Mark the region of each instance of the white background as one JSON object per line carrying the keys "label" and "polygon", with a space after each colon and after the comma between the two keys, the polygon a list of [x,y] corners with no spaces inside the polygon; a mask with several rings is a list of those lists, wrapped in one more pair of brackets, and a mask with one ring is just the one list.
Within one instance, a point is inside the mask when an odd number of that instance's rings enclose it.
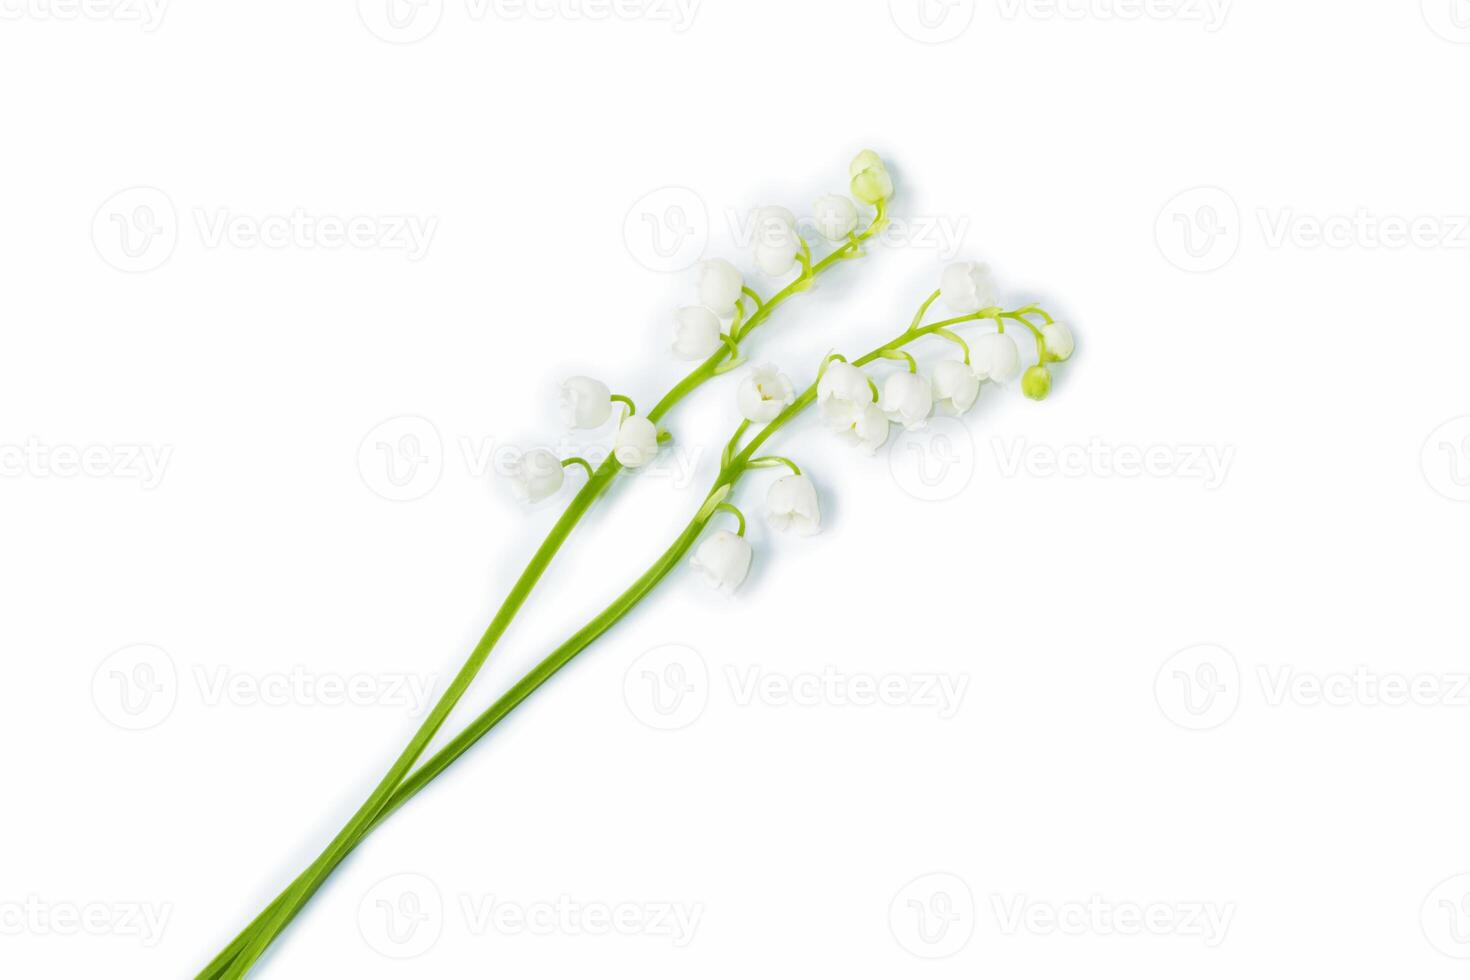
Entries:
{"label": "white background", "polygon": [[[648,407],[685,369],[667,354],[671,308],[692,298],[688,264],[701,254],[749,262],[738,242],[748,208],[844,190],[848,157],[869,145],[893,161],[900,231],[787,306],[750,344],[804,385],[827,349],[861,352],[896,332],[951,258],[992,261],[1011,304],[1040,300],[1075,325],[1079,347],[1045,404],[989,389],[971,416],[866,460],[805,420],[772,445],[806,464],[822,491],[826,529],[814,540],[777,538],[758,517],[767,473],[742,487],[757,569],[735,600],[714,595],[686,568],[358,852],[259,969],[264,977],[705,976],[1160,977],[1316,974],[1460,976],[1470,949],[1465,811],[1465,571],[1470,490],[1464,94],[1470,75],[1470,11],[1463,1],[1245,3],[984,0],[805,3],[709,0],[690,11],[638,0],[601,19],[566,3],[536,11],[432,0],[392,27],[380,2],[65,6],[60,0],[3,0],[4,152],[0,418],[4,677],[0,705],[9,784],[0,826],[0,972],[13,977],[189,977],[329,839],[417,724],[400,684],[441,681],[458,666],[557,510],[516,506],[486,452],[559,440],[555,387],[566,373],[595,373]],[[646,566],[700,502],[735,410],[728,376],[676,411],[663,474],[623,479],[567,547],[465,703],[476,711]],[[747,692],[748,679],[800,684],[825,674],[847,684],[889,679],[897,703],[863,705],[831,687],[802,704]],[[518,931],[513,915],[555,904],[632,916],[633,935],[593,935],[566,920]],[[364,242],[340,246],[301,231],[263,245],[249,236],[297,213],[314,221],[366,217]],[[673,663],[687,682],[674,730],[661,730],[647,684]],[[406,896],[421,903],[417,929],[384,927]],[[310,685],[349,681],[367,692],[339,705]],[[404,217],[431,231],[410,251],[393,232]],[[926,695],[936,679],[963,693],[950,712]],[[698,916],[691,936],[662,922],[663,906]],[[408,434],[419,470],[386,470]],[[93,445],[89,476],[67,459]]]}

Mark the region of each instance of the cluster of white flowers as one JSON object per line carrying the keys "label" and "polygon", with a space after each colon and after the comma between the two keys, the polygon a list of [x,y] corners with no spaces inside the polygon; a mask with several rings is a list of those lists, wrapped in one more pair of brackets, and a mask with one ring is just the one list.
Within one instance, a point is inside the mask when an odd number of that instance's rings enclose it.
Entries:
{"label": "cluster of white flowers", "polygon": [[[1024,314],[1041,312],[1032,306],[1009,314],[998,305],[999,288],[989,265],[961,261],[943,269],[938,290],[924,308],[938,299],[958,316],[920,331],[960,343],[965,356],[941,359],[926,377],[911,354],[899,349],[874,353],[908,363],[878,383],[859,366],[834,355],[826,361],[816,383],[817,406],[823,423],[869,455],[885,444],[895,423],[909,430],[923,429],[934,412],[959,415],[970,411],[985,385],[1006,383],[1021,373],[1021,353],[1011,333],[1004,331],[1007,318],[1033,332],[1039,359],[1022,374],[1022,391],[1031,398],[1046,398],[1052,383],[1047,363],[1067,360],[1075,349],[1070,329],[1045,315],[1046,325],[1037,328]],[[715,370],[726,370],[738,364],[746,293],[763,309],[765,303],[747,287],[741,271],[724,259],[713,259],[699,267],[696,303],[676,309],[672,351],[680,358],[704,362],[729,347],[729,361]],[[665,436],[651,419],[637,414],[629,402],[595,379],[574,376],[562,385],[561,408],[568,427],[599,428],[612,417],[614,401],[626,404],[613,441],[612,454],[620,466],[634,470],[653,461]],[[731,486],[725,486],[707,501],[706,516],[723,509],[740,517],[738,531],[717,530],[701,542],[691,559],[710,584],[729,593],[746,579],[753,559],[743,515],[723,498]],[[775,529],[809,536],[820,530],[820,508],[815,485],[794,463],[778,456],[751,460],[749,466],[786,466],[791,470],[771,483],[764,506],[768,523]],[[798,231],[796,217],[785,208],[768,205],[755,212],[754,264],[765,276],[786,276],[800,260],[804,277],[812,274],[811,252]],[[791,379],[767,363],[749,371],[735,389],[736,404],[747,425],[777,425],[798,396]],[[520,498],[534,503],[561,489],[568,462],[592,467],[581,459],[561,460],[543,449],[526,454],[512,472],[513,489]],[[857,247],[858,207],[850,197],[828,194],[813,203],[813,225],[823,238]],[[852,197],[878,208],[877,228],[894,183],[880,157],[863,150],[850,166]],[[944,327],[993,317],[998,329],[967,343]]]}
{"label": "cluster of white flowers", "polygon": [[[998,332],[981,335],[968,346],[968,359],[948,358],[939,362],[928,379],[920,373],[910,357],[910,370],[889,375],[880,391],[862,370],[839,359],[829,363],[819,381],[817,394],[820,416],[827,425],[870,455],[887,442],[890,424],[897,423],[910,430],[923,428],[934,410],[958,416],[973,408],[985,383],[1005,383],[1020,373],[1021,353],[1011,334]],[[960,261],[946,268],[941,275],[939,297],[957,314],[968,316],[992,311],[999,316],[998,286],[988,265]],[[1064,323],[1050,322],[1041,328],[1041,358],[1023,377],[1023,390],[1030,398],[1044,398],[1050,389],[1050,376],[1045,363],[1069,359],[1075,347],[1071,332]]]}

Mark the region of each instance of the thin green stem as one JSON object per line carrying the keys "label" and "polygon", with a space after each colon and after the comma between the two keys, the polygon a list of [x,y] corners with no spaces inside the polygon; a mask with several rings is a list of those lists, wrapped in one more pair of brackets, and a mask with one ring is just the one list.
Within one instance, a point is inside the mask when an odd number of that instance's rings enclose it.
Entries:
{"label": "thin green stem", "polygon": [[620,394],[611,394],[610,401],[622,404],[626,406],[626,410],[623,416],[624,421],[628,418],[637,414],[635,405],[631,398]]}
{"label": "thin green stem", "polygon": [[749,468],[764,468],[782,466],[789,468],[794,476],[802,475],[800,468],[791,460],[786,457],[771,455],[750,459]]}
{"label": "thin green stem", "polygon": [[742,512],[735,506],[727,502],[721,502],[713,509],[717,512],[724,512],[732,514],[736,517],[738,522],[737,535],[744,538],[746,530],[746,520]]}
{"label": "thin green stem", "polygon": [[590,480],[595,475],[595,471],[589,462],[583,458],[578,456],[573,456],[565,459],[561,460],[561,464],[564,468],[571,465],[578,465],[585,469]]}

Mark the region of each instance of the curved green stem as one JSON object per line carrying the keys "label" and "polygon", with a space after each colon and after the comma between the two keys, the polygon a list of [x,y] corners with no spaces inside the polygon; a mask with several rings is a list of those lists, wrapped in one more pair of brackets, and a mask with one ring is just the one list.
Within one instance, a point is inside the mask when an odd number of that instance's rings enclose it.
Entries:
{"label": "curved green stem", "polygon": [[595,475],[595,471],[589,462],[584,458],[577,456],[572,456],[560,461],[563,468],[573,465],[578,465],[585,469],[590,480]]}
{"label": "curved green stem", "polygon": [[800,468],[791,460],[786,457],[771,455],[750,459],[749,464],[750,468],[763,468],[777,466],[784,466],[790,469],[793,475],[798,476],[802,475]]}

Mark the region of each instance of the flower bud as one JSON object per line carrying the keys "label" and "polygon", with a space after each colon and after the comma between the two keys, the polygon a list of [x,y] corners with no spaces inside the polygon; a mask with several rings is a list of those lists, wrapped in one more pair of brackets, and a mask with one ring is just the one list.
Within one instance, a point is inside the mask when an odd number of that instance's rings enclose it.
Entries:
{"label": "flower bud", "polygon": [[544,449],[535,449],[523,455],[511,465],[509,475],[513,494],[524,503],[536,503],[552,496],[560,490],[564,481],[564,469],[560,460],[552,453]]}
{"label": "flower bud", "polygon": [[713,311],[703,306],[687,306],[676,310],[673,348],[675,355],[684,360],[704,360],[716,352],[722,345],[720,320]]}
{"label": "flower bud", "polygon": [[1029,367],[1024,373],[1022,380],[1022,390],[1026,397],[1040,401],[1047,397],[1051,388],[1052,377],[1048,368],[1042,364],[1036,364]]}
{"label": "flower bud", "polygon": [[723,259],[712,259],[701,264],[698,288],[700,304],[708,308],[724,319],[734,316],[736,302],[740,300],[744,283],[742,275],[733,264]]}
{"label": "flower bud", "polygon": [[791,381],[772,365],[767,364],[756,369],[743,379],[737,391],[737,401],[741,415],[753,423],[764,424],[773,421],[783,409],[795,402],[795,392]]}
{"label": "flower bud", "polygon": [[933,394],[940,410],[956,415],[965,414],[974,404],[980,391],[981,381],[971,366],[960,360],[942,360],[936,365],[933,374]]}
{"label": "flower bud", "polygon": [[793,530],[804,537],[816,534],[820,526],[820,515],[816,490],[810,479],[803,475],[791,474],[780,478],[773,482],[769,488],[766,501],[768,522],[779,531]]}
{"label": "flower bud", "polygon": [[603,425],[612,413],[611,393],[607,385],[595,379],[576,375],[563,382],[560,395],[560,410],[564,424],[569,428],[591,429]]}
{"label": "flower bud", "polygon": [[643,416],[629,416],[620,426],[614,442],[614,456],[622,466],[632,469],[646,465],[654,459],[658,451],[658,432],[653,422]]}
{"label": "flower bud", "polygon": [[907,429],[918,429],[924,426],[932,408],[933,401],[932,390],[928,381],[916,373],[905,372],[889,376],[884,385],[881,407],[888,420],[902,424]]}
{"label": "flower bud", "polygon": [[1020,365],[1020,353],[1014,341],[1009,334],[982,334],[972,344],[972,363],[978,375],[983,379],[998,383],[1010,380],[1018,373]]}
{"label": "flower bud", "polygon": [[857,155],[850,165],[851,190],[854,197],[868,205],[876,205],[890,198],[894,191],[892,179],[882,159],[873,150],[864,150]]}
{"label": "flower bud", "polygon": [[857,215],[856,207],[850,199],[841,195],[825,195],[813,203],[813,221],[819,233],[825,238],[834,242],[844,240],[856,229]]}
{"label": "flower bud", "polygon": [[961,314],[970,314],[998,306],[998,289],[992,273],[988,265],[970,262],[958,262],[946,267],[941,276],[940,290],[942,299],[954,311]]}
{"label": "flower bud", "polygon": [[701,543],[691,560],[691,564],[702,573],[710,586],[730,594],[746,579],[754,552],[744,537],[723,529],[713,533]]}
{"label": "flower bud", "polygon": [[1053,322],[1042,327],[1041,332],[1046,353],[1051,360],[1060,362],[1069,359],[1075,348],[1075,342],[1070,328],[1061,322]]}

